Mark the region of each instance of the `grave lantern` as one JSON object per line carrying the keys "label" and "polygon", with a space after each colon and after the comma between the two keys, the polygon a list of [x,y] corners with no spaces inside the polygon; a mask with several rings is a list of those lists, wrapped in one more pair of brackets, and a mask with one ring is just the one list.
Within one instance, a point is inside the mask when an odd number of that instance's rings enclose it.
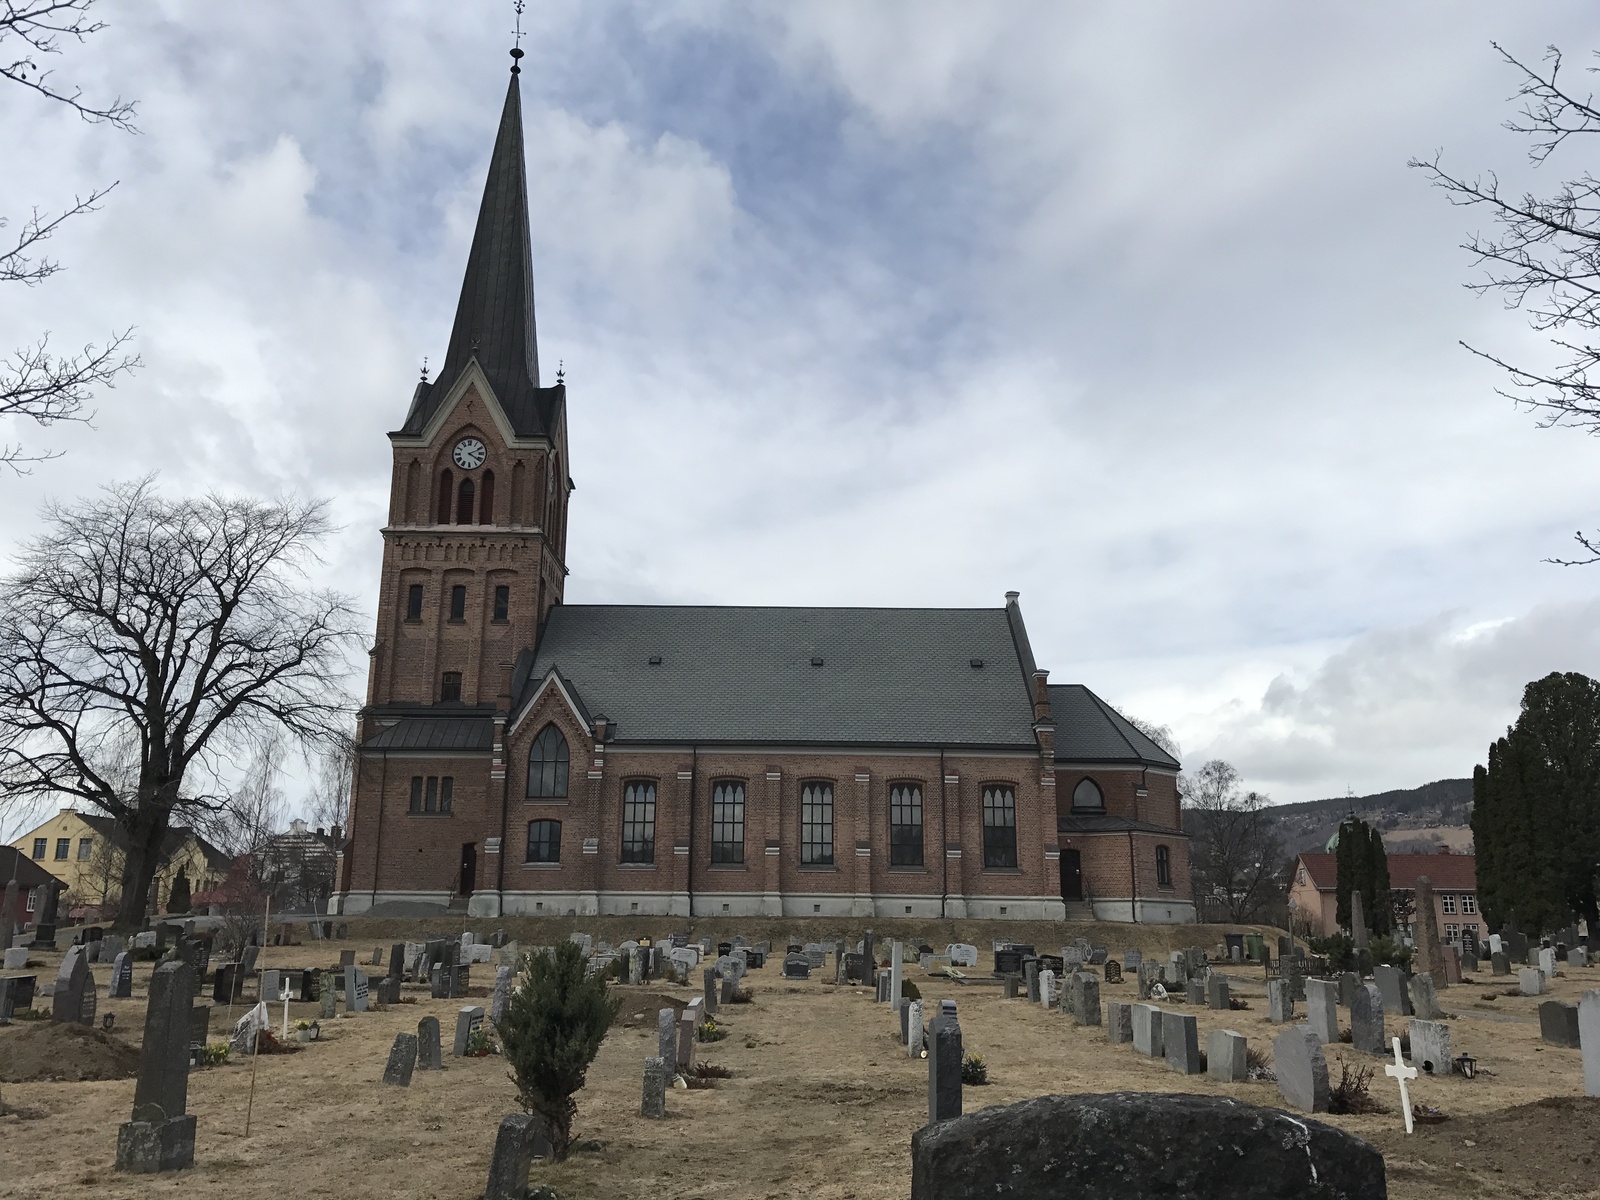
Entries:
{"label": "grave lantern", "polygon": [[1464,1078],[1469,1079],[1475,1078],[1476,1068],[1476,1059],[1469,1054],[1464,1053],[1455,1059],[1455,1065],[1457,1070]]}

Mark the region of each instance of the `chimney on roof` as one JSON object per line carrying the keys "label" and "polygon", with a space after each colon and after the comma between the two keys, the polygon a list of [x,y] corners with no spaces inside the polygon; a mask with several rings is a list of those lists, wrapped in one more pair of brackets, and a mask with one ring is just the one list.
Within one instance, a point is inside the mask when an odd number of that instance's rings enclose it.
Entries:
{"label": "chimney on roof", "polygon": [[331,826],[331,838],[333,843],[336,848],[342,845],[342,829],[340,825],[336,823]]}
{"label": "chimney on roof", "polygon": [[1051,711],[1048,693],[1048,670],[1040,668],[1034,671],[1033,681],[1034,687],[1033,704],[1035,721],[1049,721],[1051,717]]}
{"label": "chimney on roof", "polygon": [[597,743],[603,743],[606,741],[610,723],[608,718],[602,714],[594,718],[594,736]]}
{"label": "chimney on roof", "polygon": [[1006,592],[1006,601],[1008,607],[1016,605],[1019,601],[1020,595],[1019,591],[1012,590]]}

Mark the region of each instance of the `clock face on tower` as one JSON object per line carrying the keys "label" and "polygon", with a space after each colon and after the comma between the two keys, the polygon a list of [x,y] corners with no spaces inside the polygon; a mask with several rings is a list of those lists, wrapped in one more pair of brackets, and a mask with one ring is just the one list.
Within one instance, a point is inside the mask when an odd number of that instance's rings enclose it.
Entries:
{"label": "clock face on tower", "polygon": [[468,470],[476,469],[484,462],[486,455],[486,448],[480,440],[468,437],[462,440],[454,447],[453,460],[458,467]]}

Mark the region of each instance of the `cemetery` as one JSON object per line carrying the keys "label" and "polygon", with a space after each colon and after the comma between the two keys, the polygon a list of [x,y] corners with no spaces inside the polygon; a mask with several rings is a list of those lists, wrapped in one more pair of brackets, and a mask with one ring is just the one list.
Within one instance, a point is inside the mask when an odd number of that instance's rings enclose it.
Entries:
{"label": "cemetery", "polygon": [[[1581,1195],[1597,1183],[1583,1147],[1599,1133],[1600,1017],[1600,974],[1567,949],[1505,944],[1553,970],[1533,995],[1487,960],[1440,987],[1427,975],[1323,978],[1318,960],[1273,929],[1041,923],[923,922],[829,923],[605,918],[491,922],[393,918],[279,926],[240,956],[216,948],[207,930],[166,926],[125,948],[108,934],[60,929],[55,947],[17,946],[0,981],[0,1126],[9,1166],[3,1194],[44,1197],[87,1185],[117,1196],[155,1195],[174,1179],[244,1197],[283,1194],[482,1196],[492,1173],[511,1196],[519,1175],[561,1197],[978,1195],[996,1163],[964,1153],[970,1128],[1020,1162],[1037,1124],[1077,1150],[1034,1165],[1051,1187],[1077,1186],[1098,1171],[1154,1171],[1195,1195],[1253,1195],[1262,1181],[1215,1148],[1267,1120],[1314,1132],[1309,1150],[1324,1182],[1395,1197]],[[525,951],[574,942],[620,1006],[578,1096],[569,1158],[551,1162],[537,1117],[521,1114],[498,1032]],[[1082,1121],[1122,1133],[1091,1138]],[[1415,1106],[1408,1131],[1400,1083]]]}

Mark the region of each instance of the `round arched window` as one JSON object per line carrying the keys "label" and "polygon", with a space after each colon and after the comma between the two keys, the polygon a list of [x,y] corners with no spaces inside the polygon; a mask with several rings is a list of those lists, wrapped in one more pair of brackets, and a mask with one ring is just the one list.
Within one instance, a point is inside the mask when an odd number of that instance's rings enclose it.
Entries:
{"label": "round arched window", "polygon": [[1072,806],[1074,810],[1103,811],[1105,807],[1103,794],[1100,788],[1092,779],[1084,777],[1074,789]]}

